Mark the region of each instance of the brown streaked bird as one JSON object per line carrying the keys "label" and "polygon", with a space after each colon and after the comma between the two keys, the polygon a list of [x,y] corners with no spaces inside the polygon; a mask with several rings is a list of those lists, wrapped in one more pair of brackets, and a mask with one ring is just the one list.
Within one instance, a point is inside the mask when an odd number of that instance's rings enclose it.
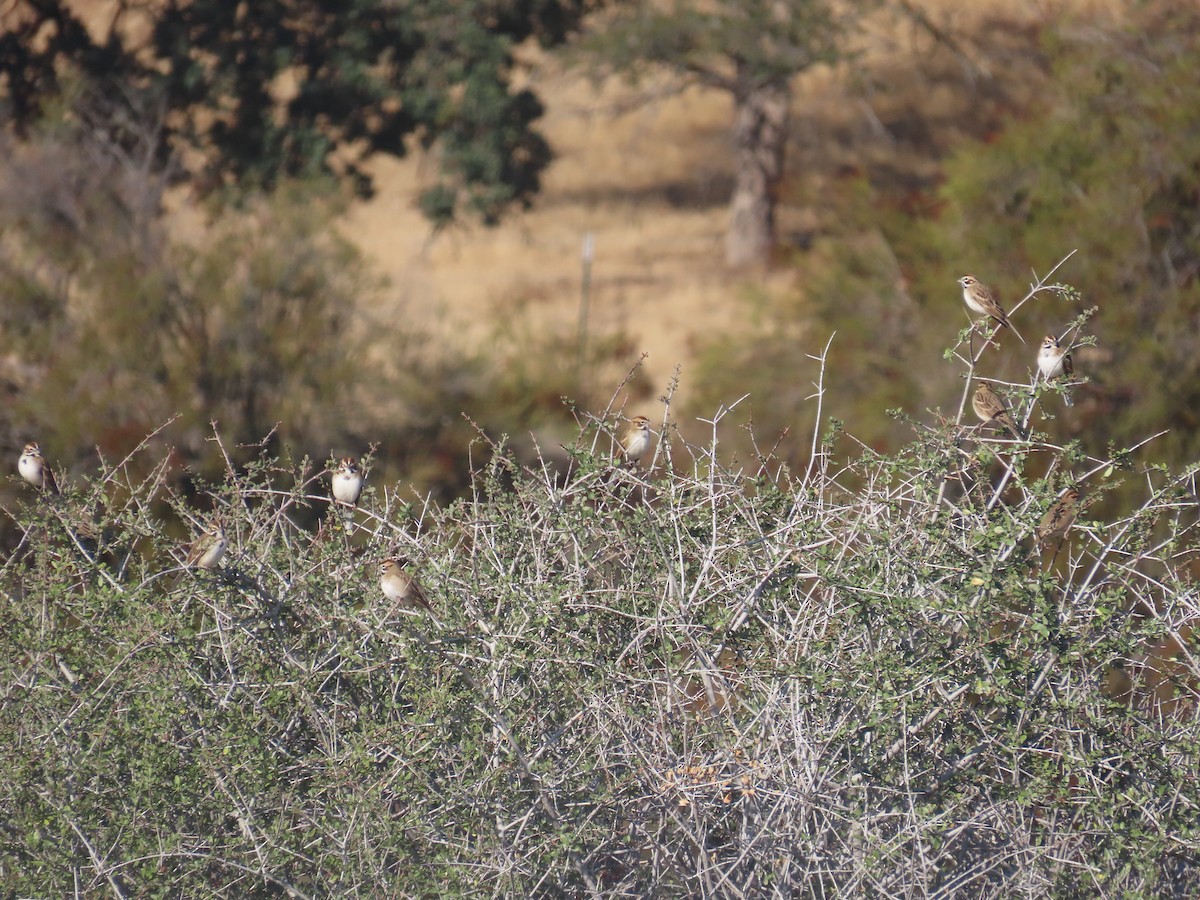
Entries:
{"label": "brown streaked bird", "polygon": [[649,450],[651,445],[651,431],[649,425],[649,418],[639,415],[631,419],[620,438],[620,453],[624,458],[634,464],[639,464],[641,460]]}
{"label": "brown streaked bird", "polygon": [[400,607],[408,609],[421,609],[427,612],[433,612],[424,590],[417,578],[406,570],[402,561],[394,557],[390,557],[382,561],[380,568],[380,587],[385,597]]}
{"label": "brown streaked bird", "polygon": [[1080,493],[1076,488],[1070,488],[1050,506],[1044,515],[1036,531],[1036,537],[1039,545],[1043,545],[1054,539],[1063,537],[1070,528],[1075,520],[1078,512]]}
{"label": "brown streaked bird", "polygon": [[228,546],[228,542],[223,527],[219,524],[215,524],[207,531],[196,539],[192,544],[185,562],[185,568],[195,568],[209,570],[217,568]]}
{"label": "brown streaked bird", "polygon": [[331,493],[335,502],[341,509],[343,519],[348,523],[353,521],[355,507],[361,494],[364,482],[364,476],[358,462],[355,458],[348,456],[340,459],[331,477]]}
{"label": "brown streaked bird", "polygon": [[[1047,335],[1041,343],[1037,358],[1038,367],[1044,379],[1048,382],[1059,377],[1070,379],[1074,374],[1072,355],[1063,347],[1054,335]],[[1072,406],[1073,402],[1069,392],[1064,390],[1063,398],[1066,406]]]}
{"label": "brown streaked bird", "polygon": [[975,413],[985,424],[999,424],[1009,431],[1012,436],[1018,439],[1022,438],[1022,433],[1012,418],[1004,401],[985,381],[980,386],[975,393],[972,400],[972,406]]}
{"label": "brown streaked bird", "polygon": [[1024,339],[1011,324],[1006,314],[991,289],[986,286],[972,275],[967,274],[961,277],[958,282],[962,287],[962,295],[964,301],[970,310],[993,319],[1001,326],[1009,329],[1024,343]]}
{"label": "brown streaked bird", "polygon": [[58,492],[57,483],[36,442],[29,442],[24,447],[18,461],[18,472],[27,482],[38,489],[54,493]]}

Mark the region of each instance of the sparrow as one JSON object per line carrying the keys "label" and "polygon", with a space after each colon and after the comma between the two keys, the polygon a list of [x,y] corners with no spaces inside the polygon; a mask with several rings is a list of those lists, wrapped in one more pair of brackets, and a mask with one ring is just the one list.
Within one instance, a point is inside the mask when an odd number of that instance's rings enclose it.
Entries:
{"label": "sparrow", "polygon": [[185,564],[185,568],[196,568],[210,570],[217,567],[227,548],[228,544],[225,532],[219,523],[210,528],[207,532],[196,539],[191,546]]}
{"label": "sparrow", "polygon": [[420,582],[404,568],[400,559],[390,557],[382,561],[380,569],[380,587],[385,597],[402,608],[411,609],[422,609],[428,612],[432,611]]}
{"label": "sparrow", "polygon": [[1057,500],[1051,505],[1044,515],[1036,531],[1036,537],[1039,545],[1043,545],[1054,539],[1063,537],[1075,520],[1078,511],[1079,491],[1074,488],[1070,488]]}
{"label": "sparrow", "polygon": [[341,506],[343,517],[347,523],[353,520],[354,510],[363,488],[364,477],[357,460],[348,456],[341,459],[331,478],[331,492],[335,503]]}
{"label": "sparrow", "polygon": [[1014,438],[1022,438],[1020,430],[1012,418],[1002,398],[986,383],[986,382],[981,384],[973,396],[972,407],[977,416],[986,424],[999,424],[1011,433]]}
{"label": "sparrow", "polygon": [[58,493],[58,488],[52,472],[46,463],[37,442],[30,442],[25,445],[18,461],[18,472],[29,483],[40,490],[47,490],[52,493]]}
{"label": "sparrow", "polygon": [[651,434],[648,417],[639,415],[634,417],[623,432],[620,438],[620,452],[623,457],[634,464],[638,464],[651,447]]}
{"label": "sparrow", "polygon": [[[1071,378],[1074,374],[1072,357],[1054,335],[1048,335],[1044,339],[1040,347],[1037,358],[1038,367],[1043,377],[1047,381],[1060,377]],[[1073,402],[1069,393],[1064,393],[1064,401],[1066,406],[1072,406]]]}
{"label": "sparrow", "polygon": [[990,289],[971,275],[964,275],[957,281],[963,288],[962,294],[963,299],[969,309],[977,313],[990,317],[1003,327],[1008,328],[1024,343],[1024,339],[1011,325],[1006,314]]}

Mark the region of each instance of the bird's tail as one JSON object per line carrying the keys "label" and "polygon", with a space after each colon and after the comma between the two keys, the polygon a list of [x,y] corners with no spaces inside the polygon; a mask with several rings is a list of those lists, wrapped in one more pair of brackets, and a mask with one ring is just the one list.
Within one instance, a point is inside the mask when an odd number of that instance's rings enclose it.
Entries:
{"label": "bird's tail", "polygon": [[1014,438],[1018,440],[1025,440],[1025,436],[1011,415],[1006,411],[997,416],[993,417],[992,422],[998,424]]}

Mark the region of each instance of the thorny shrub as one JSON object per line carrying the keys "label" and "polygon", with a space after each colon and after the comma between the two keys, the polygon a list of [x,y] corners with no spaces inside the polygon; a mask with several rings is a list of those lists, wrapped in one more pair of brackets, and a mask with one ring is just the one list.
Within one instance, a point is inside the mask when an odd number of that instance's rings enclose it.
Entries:
{"label": "thorny shrub", "polygon": [[[32,492],[7,512],[23,536],[0,570],[4,617],[0,706],[0,886],[11,896],[336,896],[567,895],[828,896],[1195,895],[1200,889],[1195,642],[1196,471],[1133,470],[1128,452],[1088,453],[1046,440],[1032,414],[1058,402],[1057,388],[1011,386],[1015,413],[1035,430],[1024,442],[957,420],[914,425],[916,440],[892,457],[864,450],[843,466],[831,454],[838,426],[814,435],[808,467],[791,472],[765,451],[748,469],[731,469],[719,456],[724,414],[713,417],[709,441],[690,445],[675,434],[665,396],[654,460],[639,468],[612,462],[613,415],[583,420],[567,477],[480,438],[469,497],[438,508],[395,485],[369,483],[352,525],[331,511],[317,531],[298,528],[302,510],[327,504],[324,467],[265,458],[206,487],[213,513],[201,515],[170,494],[167,465],[107,464],[57,497]],[[217,517],[232,543],[221,569],[193,571],[155,513],[165,501],[197,529]],[[379,559],[402,554],[424,582],[434,616],[391,609],[377,586]],[[1066,485],[1081,485],[1084,509],[1062,541],[1038,548],[1032,532]],[[1119,481],[1141,484],[1141,504],[1099,519],[1097,500]]]}

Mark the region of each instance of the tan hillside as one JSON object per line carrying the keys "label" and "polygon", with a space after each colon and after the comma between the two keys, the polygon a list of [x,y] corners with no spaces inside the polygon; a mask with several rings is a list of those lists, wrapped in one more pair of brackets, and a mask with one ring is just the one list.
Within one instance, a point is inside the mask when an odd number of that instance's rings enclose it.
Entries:
{"label": "tan hillside", "polygon": [[529,315],[573,328],[579,317],[582,245],[586,234],[594,233],[595,247],[589,320],[594,330],[626,329],[639,349],[649,352],[651,370],[658,379],[689,356],[689,341],[702,328],[727,327],[732,312],[727,301],[734,279],[723,267],[724,187],[729,181],[724,143],[729,104],[719,95],[694,90],[620,117],[601,111],[632,94],[617,85],[597,96],[583,79],[558,76],[543,87],[550,108],[544,127],[559,157],[546,177],[544,193],[532,211],[514,215],[498,229],[464,225],[434,239],[412,201],[421,178],[420,160],[379,164],[379,196],[372,202],[358,205],[346,219],[346,233],[390,276],[412,314],[427,315],[444,310],[466,340],[486,340],[497,316]]}
{"label": "tan hillside", "polygon": [[[532,316],[544,327],[573,328],[579,317],[581,244],[588,231],[596,235],[590,321],[593,331],[624,329],[637,349],[649,352],[648,371],[657,390],[678,363],[686,368],[699,334],[736,325],[740,291],[776,292],[794,289],[798,272],[786,265],[767,275],[730,272],[724,265],[722,245],[730,177],[728,144],[729,100],[719,93],[697,89],[670,96],[664,83],[643,84],[639,92],[612,80],[597,91],[582,74],[564,73],[546,61],[531,76],[548,109],[542,126],[557,154],[534,210],[513,215],[498,229],[467,225],[433,239],[412,201],[429,162],[418,159],[378,162],[378,198],[356,206],[345,219],[345,231],[392,280],[406,316],[446,316],[450,339],[485,342],[497,317]],[[968,32],[986,22],[985,54],[971,37],[961,40],[966,59],[934,46],[928,35],[911,26],[897,30],[878,23],[863,30],[868,51],[853,73],[816,69],[800,79],[780,232],[799,243],[820,226],[820,193],[840,177],[877,165],[895,168],[897,178],[924,180],[937,170],[929,146],[944,148],[979,122],[971,78],[1020,81],[1019,68],[1004,65],[1030,52],[1035,26],[1064,11],[1116,16],[1125,6],[1119,2],[1069,2],[1058,5],[1010,0],[973,4],[966,11],[945,0],[925,0],[923,5],[939,25]],[[640,104],[637,98],[658,91],[662,99]],[[908,139],[914,129],[925,134],[919,142]]]}

